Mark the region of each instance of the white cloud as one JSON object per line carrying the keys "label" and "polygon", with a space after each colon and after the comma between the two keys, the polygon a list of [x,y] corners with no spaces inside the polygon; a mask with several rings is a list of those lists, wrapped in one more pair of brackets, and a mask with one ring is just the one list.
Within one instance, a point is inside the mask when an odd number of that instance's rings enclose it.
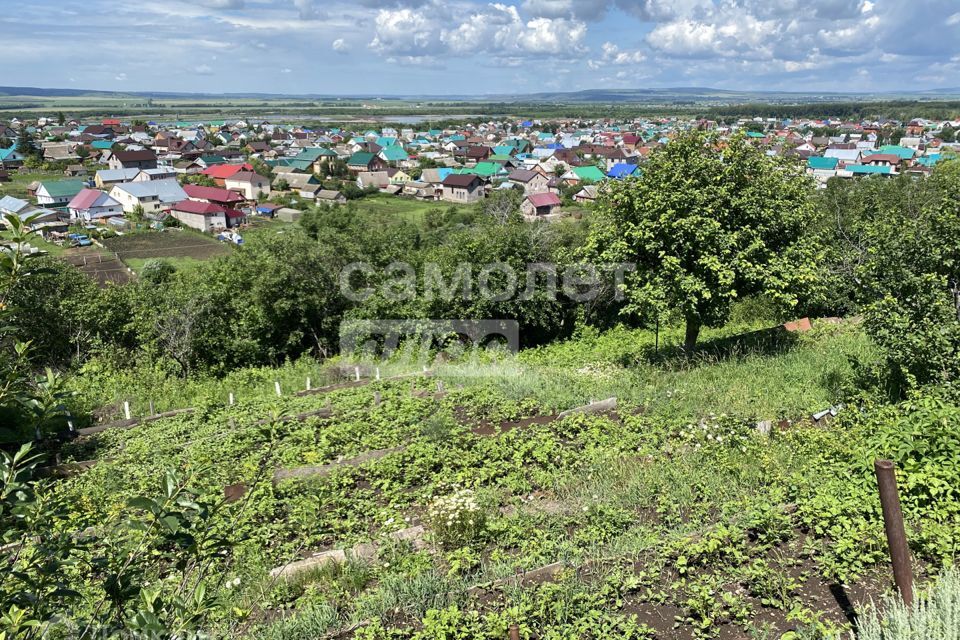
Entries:
{"label": "white cloud", "polygon": [[205,64],[200,64],[193,68],[194,73],[201,75],[212,75],[214,72],[213,68],[209,65]]}
{"label": "white cloud", "polygon": [[601,46],[602,54],[602,60],[608,63],[620,65],[635,64],[642,62],[647,58],[641,50],[625,51],[621,50],[618,46],[611,42],[606,42]]}
{"label": "white cloud", "polygon": [[374,24],[375,34],[369,48],[383,55],[421,56],[438,52],[439,36],[438,25],[423,12],[408,8],[393,10],[383,9],[378,12]]}
{"label": "white cloud", "polygon": [[487,54],[503,57],[523,55],[563,56],[583,52],[587,28],[584,22],[568,18],[535,17],[527,21],[523,20],[516,6],[499,3],[492,3],[474,10],[465,17],[451,11],[444,12],[438,3],[423,9],[405,8],[379,10],[375,22],[375,34],[369,45],[371,49],[386,57],[420,58],[444,54],[464,57]]}
{"label": "white cloud", "polygon": [[960,11],[951,15],[947,18],[946,23],[949,26],[955,26],[960,24]]}
{"label": "white cloud", "polygon": [[116,73],[115,80],[120,81],[126,81],[127,79],[127,74],[123,72],[117,74]]}
{"label": "white cloud", "polygon": [[332,48],[335,52],[343,54],[348,52],[349,48],[346,42],[343,38],[339,38],[334,40],[332,44]]}

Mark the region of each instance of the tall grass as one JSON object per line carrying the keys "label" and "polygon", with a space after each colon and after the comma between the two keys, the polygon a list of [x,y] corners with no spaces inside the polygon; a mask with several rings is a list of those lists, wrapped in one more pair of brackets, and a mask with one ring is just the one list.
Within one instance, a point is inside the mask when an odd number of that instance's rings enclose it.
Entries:
{"label": "tall grass", "polygon": [[872,610],[861,618],[857,638],[861,640],[960,640],[960,571],[952,567],[945,570],[935,585],[926,592],[916,597],[912,606],[908,607],[897,597],[888,596],[884,599],[882,611]]}
{"label": "tall grass", "polygon": [[[672,418],[695,419],[715,412],[756,417],[760,419],[795,418],[835,405],[854,376],[851,360],[868,361],[876,356],[869,340],[857,327],[825,326],[773,349],[728,343],[721,352],[708,347],[694,356],[652,356],[652,334],[648,331],[617,331],[598,338],[575,339],[494,362],[438,365],[436,373],[453,384],[490,384],[512,399],[535,398],[545,407],[561,410],[611,396],[645,408],[648,412]],[[663,349],[669,354],[670,342]]]}

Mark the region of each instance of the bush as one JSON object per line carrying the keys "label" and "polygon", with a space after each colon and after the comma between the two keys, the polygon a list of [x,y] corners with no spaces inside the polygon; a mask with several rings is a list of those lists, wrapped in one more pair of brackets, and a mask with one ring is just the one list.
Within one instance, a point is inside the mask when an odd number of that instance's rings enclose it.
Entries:
{"label": "bush", "polygon": [[888,596],[883,601],[884,614],[872,609],[860,618],[858,639],[864,640],[960,640],[960,572],[955,568],[947,568],[937,583],[925,593],[919,595],[909,608],[898,597]]}
{"label": "bush", "polygon": [[486,517],[476,500],[474,492],[468,489],[461,489],[450,495],[437,498],[433,501],[428,510],[426,522],[436,541],[447,549],[465,545],[479,538],[486,527]]}

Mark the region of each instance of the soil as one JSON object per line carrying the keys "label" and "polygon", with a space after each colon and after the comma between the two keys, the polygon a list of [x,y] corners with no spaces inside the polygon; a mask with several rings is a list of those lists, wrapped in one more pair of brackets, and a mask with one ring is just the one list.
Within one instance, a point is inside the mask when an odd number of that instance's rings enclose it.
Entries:
{"label": "soil", "polygon": [[126,265],[111,254],[94,246],[73,248],[69,249],[64,252],[62,259],[69,263],[88,276],[95,280],[101,287],[105,287],[108,283],[123,284],[128,282],[135,278]]}

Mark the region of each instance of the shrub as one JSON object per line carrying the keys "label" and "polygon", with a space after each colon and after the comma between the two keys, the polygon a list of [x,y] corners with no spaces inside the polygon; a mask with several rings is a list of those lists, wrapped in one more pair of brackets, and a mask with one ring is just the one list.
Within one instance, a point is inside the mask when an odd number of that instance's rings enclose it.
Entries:
{"label": "shrub", "polygon": [[467,544],[477,539],[486,528],[486,517],[476,499],[473,491],[466,489],[461,489],[450,495],[437,498],[430,505],[427,512],[426,522],[436,541],[442,546],[449,548],[453,548]]}
{"label": "shrub", "polygon": [[871,610],[860,618],[859,640],[960,640],[960,572],[955,568],[947,568],[937,583],[925,593],[920,594],[916,597],[912,606],[908,607],[897,597],[887,596],[883,601],[883,613],[877,610]]}

